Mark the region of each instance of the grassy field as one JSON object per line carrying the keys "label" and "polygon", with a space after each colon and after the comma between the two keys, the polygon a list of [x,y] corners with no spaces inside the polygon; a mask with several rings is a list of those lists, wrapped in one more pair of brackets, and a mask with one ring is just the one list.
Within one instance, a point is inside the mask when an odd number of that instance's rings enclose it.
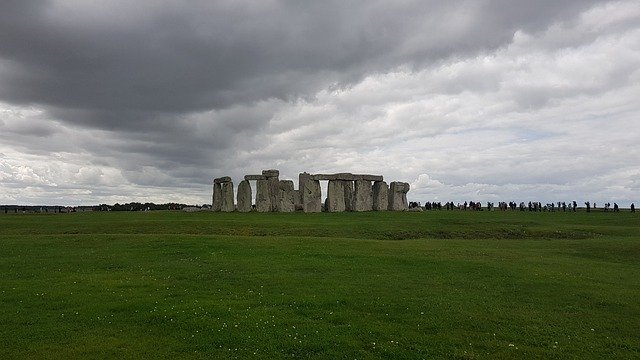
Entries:
{"label": "grassy field", "polygon": [[124,213],[87,213],[44,215],[0,215],[0,359],[132,358],[355,359],[509,359],[520,358],[575,359],[640,359],[640,214],[589,213],[452,212],[415,213],[266,214],[154,212]]}

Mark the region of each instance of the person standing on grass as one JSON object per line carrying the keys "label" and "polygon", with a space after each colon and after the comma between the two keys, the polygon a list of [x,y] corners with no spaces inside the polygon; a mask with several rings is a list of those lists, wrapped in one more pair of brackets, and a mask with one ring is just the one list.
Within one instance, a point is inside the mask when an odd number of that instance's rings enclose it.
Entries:
{"label": "person standing on grass", "polygon": [[633,214],[635,211],[635,207],[633,202],[630,206],[630,209]]}

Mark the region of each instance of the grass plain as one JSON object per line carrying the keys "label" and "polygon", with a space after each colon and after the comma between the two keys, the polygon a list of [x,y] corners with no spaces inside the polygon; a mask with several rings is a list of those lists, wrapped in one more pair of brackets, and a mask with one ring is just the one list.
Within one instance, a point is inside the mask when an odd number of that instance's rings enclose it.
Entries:
{"label": "grass plain", "polygon": [[419,213],[395,212],[296,214],[144,212],[0,215],[0,357],[4,359],[143,358],[335,359],[503,359],[526,358],[565,359],[640,359],[640,215],[628,213],[549,213],[435,211]]}

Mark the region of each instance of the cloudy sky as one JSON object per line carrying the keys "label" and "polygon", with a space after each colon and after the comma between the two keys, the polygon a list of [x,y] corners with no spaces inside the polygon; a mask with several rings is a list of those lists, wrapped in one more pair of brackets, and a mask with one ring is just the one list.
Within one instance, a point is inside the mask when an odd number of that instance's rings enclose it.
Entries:
{"label": "cloudy sky", "polygon": [[101,2],[82,0],[5,0],[0,3],[0,204],[49,204],[74,205],[136,201],[210,203],[212,178],[229,175],[238,183],[244,174],[260,173],[262,169],[280,168],[281,178],[297,180],[298,172],[345,172],[383,174],[387,181],[410,182],[409,200],[424,201],[616,201],[625,207],[640,199],[640,1],[604,1],[575,0],[359,1],[222,1],[116,0]]}

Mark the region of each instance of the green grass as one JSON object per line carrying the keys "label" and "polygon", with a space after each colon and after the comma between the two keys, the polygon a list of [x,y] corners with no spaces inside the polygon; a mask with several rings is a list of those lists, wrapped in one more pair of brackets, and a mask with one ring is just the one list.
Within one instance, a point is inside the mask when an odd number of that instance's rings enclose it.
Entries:
{"label": "green grass", "polygon": [[214,358],[271,359],[279,358],[490,359],[536,358],[553,359],[602,358],[640,359],[640,216],[634,213],[592,213],[442,212],[416,213],[244,214],[161,212],[139,213],[92,213],[0,216],[0,359],[109,358]]}

